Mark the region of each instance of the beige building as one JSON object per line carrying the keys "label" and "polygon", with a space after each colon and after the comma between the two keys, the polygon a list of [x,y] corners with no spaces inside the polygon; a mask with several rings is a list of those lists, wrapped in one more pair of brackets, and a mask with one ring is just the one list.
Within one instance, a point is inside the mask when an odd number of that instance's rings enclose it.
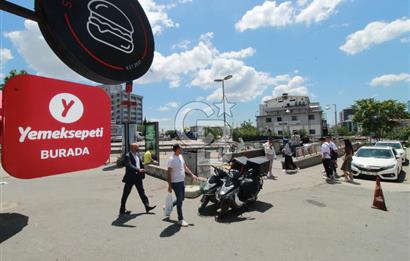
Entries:
{"label": "beige building", "polygon": [[283,136],[287,134],[293,134],[297,133],[303,128],[310,137],[317,138],[323,135],[323,130],[327,122],[323,118],[323,111],[319,103],[315,102],[311,102],[308,96],[292,96],[285,93],[282,96],[267,100],[262,104],[260,105],[259,114],[256,118],[257,126],[258,130],[273,135]]}

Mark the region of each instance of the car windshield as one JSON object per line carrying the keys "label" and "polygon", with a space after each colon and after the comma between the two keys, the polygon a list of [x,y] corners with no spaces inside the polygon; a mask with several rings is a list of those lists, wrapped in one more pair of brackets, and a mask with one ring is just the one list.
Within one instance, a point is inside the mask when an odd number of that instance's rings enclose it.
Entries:
{"label": "car windshield", "polygon": [[356,154],[357,157],[373,158],[377,158],[386,159],[394,158],[394,156],[391,150],[385,149],[370,149],[362,148],[364,149],[359,149]]}
{"label": "car windshield", "polygon": [[399,143],[383,143],[380,142],[376,143],[376,146],[380,147],[381,146],[387,146],[392,147],[396,149],[402,149],[401,144]]}

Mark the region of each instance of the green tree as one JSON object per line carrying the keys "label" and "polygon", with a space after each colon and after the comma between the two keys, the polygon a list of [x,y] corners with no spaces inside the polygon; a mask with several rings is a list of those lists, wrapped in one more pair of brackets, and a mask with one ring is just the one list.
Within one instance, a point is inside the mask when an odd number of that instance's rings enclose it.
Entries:
{"label": "green tree", "polygon": [[177,133],[176,130],[168,130],[164,133],[172,139],[176,138],[177,137]]}
{"label": "green tree", "polygon": [[233,139],[237,141],[240,139],[238,138],[245,138],[243,137],[250,138],[260,137],[260,133],[257,129],[252,123],[251,120],[249,120],[241,123],[240,127],[234,129],[233,132]]}
{"label": "green tree", "polygon": [[329,130],[329,134],[333,136],[337,135],[336,134],[336,130],[337,130],[337,134],[340,136],[349,136],[354,135],[345,127],[336,127],[338,128],[333,127]]}
{"label": "green tree", "polygon": [[369,134],[374,133],[378,137],[384,137],[385,134],[389,132],[395,127],[399,125],[398,120],[407,118],[410,116],[406,111],[406,107],[404,103],[401,103],[394,100],[377,101],[372,98],[355,101],[357,102],[352,106],[354,112],[353,121],[361,125],[364,131],[363,135],[364,134]]}
{"label": "green tree", "polygon": [[301,138],[307,137],[307,130],[303,128],[304,129],[299,129],[298,131],[298,135],[299,134]]}
{"label": "green tree", "polygon": [[223,131],[222,128],[216,127],[205,127],[204,130],[204,134],[206,138],[210,133],[213,137],[215,141],[217,139],[219,138],[223,135]]}
{"label": "green tree", "polygon": [[5,76],[4,80],[4,84],[6,84],[8,80],[9,80],[14,77],[18,75],[27,74],[28,74],[27,71],[23,70],[17,71],[16,69],[13,69]]}

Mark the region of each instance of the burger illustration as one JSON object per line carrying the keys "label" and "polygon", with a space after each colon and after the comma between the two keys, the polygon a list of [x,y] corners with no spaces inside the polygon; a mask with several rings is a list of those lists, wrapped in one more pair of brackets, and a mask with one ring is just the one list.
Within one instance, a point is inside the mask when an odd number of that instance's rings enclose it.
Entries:
{"label": "burger illustration", "polygon": [[134,48],[133,37],[134,29],[128,17],[115,5],[105,0],[93,0],[88,3],[88,7],[90,14],[87,24],[87,31],[95,40],[127,54],[133,53]]}

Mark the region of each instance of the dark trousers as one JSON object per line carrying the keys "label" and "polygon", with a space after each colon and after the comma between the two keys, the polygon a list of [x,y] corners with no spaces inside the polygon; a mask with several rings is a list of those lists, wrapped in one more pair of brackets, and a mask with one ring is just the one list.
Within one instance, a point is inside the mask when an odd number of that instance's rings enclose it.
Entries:
{"label": "dark trousers", "polygon": [[293,170],[297,168],[298,167],[294,164],[292,156],[286,155],[285,156],[285,163],[284,163],[286,171],[287,170]]}
{"label": "dark trousers", "polygon": [[322,162],[326,172],[326,174],[328,178],[332,178],[333,174],[333,169],[334,165],[332,160],[330,159],[323,159],[323,161]]}
{"label": "dark trousers", "polygon": [[131,191],[134,184],[142,201],[145,207],[149,206],[149,202],[144,190],[142,180],[141,178],[134,183],[125,183],[121,200],[120,212],[124,212],[126,209],[126,202],[129,195]]}
{"label": "dark trousers", "polygon": [[185,187],[184,182],[179,182],[177,183],[172,183],[172,188],[174,191],[176,196],[176,200],[174,203],[174,207],[176,204],[177,208],[178,220],[183,220],[182,206],[184,198],[185,192]]}

